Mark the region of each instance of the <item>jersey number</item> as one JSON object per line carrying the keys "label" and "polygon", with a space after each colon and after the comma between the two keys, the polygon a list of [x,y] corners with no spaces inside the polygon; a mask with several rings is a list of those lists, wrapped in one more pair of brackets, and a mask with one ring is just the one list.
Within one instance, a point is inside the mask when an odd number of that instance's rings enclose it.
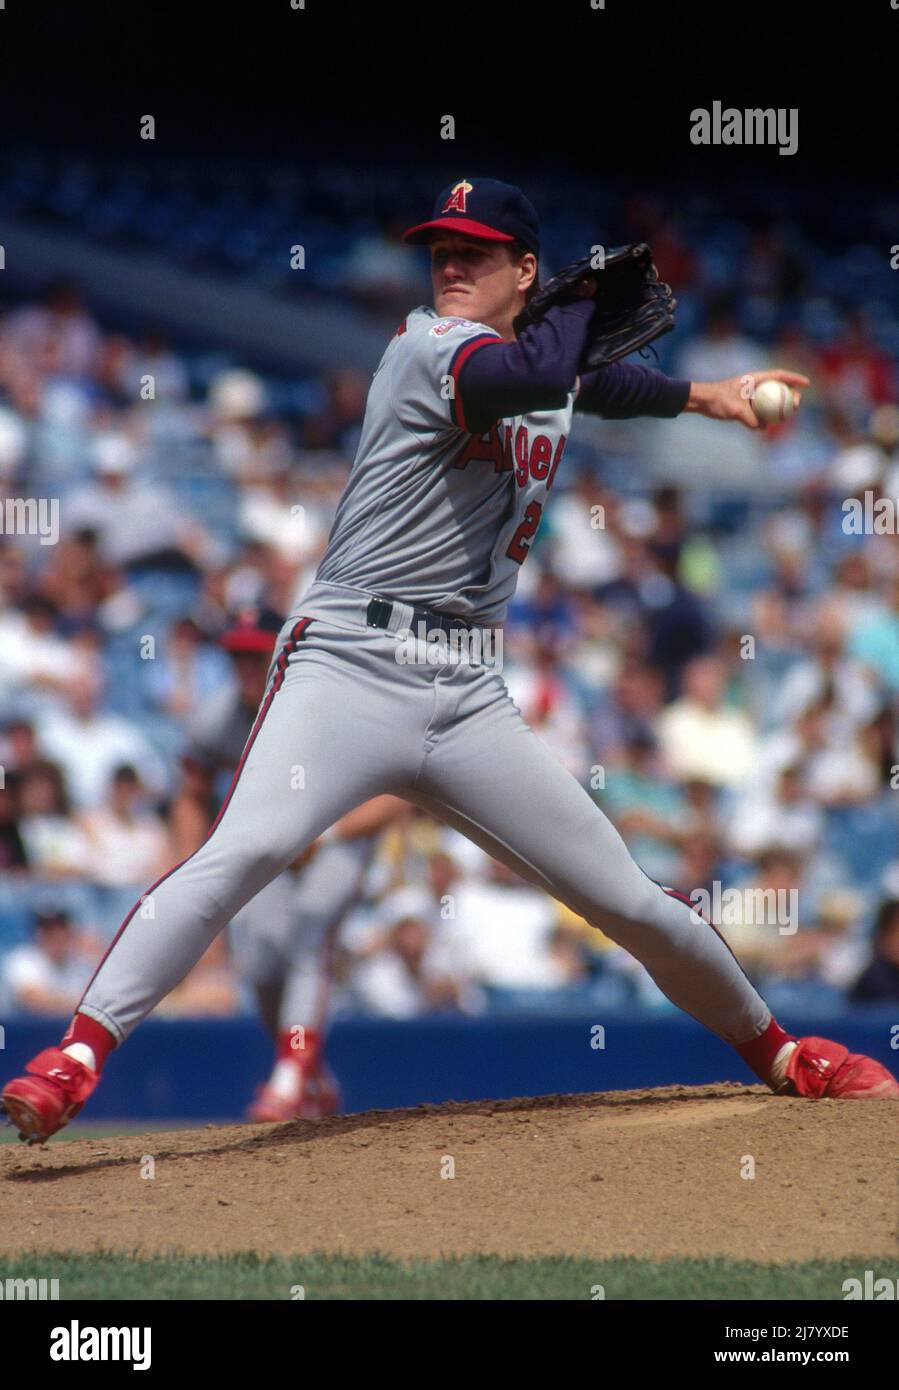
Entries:
{"label": "jersey number", "polygon": [[533,501],[527,505],[523,519],[516,531],[507,549],[506,555],[518,564],[522,564],[529,553],[530,548],[528,543],[534,536],[539,526],[543,509],[541,503]]}

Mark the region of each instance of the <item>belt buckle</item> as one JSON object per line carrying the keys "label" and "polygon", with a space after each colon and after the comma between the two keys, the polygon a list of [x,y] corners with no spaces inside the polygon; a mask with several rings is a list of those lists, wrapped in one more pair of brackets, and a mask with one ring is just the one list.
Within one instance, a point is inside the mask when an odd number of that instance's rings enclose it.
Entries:
{"label": "belt buckle", "polygon": [[392,602],[374,597],[370,602],[367,609],[367,625],[383,629],[388,629],[393,609]]}
{"label": "belt buckle", "polygon": [[461,628],[470,631],[472,625],[462,618],[455,615],[440,613],[431,609],[418,610],[425,615],[429,622],[449,635]]}

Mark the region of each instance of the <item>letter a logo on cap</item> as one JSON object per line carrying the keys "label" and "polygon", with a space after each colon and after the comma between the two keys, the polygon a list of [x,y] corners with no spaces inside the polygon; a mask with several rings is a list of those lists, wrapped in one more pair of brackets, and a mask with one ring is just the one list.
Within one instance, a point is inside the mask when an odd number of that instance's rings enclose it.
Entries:
{"label": "letter a logo on cap", "polygon": [[473,191],[473,185],[463,179],[454,186],[450,195],[442,210],[443,213],[454,210],[464,214],[467,210],[466,202],[467,194]]}

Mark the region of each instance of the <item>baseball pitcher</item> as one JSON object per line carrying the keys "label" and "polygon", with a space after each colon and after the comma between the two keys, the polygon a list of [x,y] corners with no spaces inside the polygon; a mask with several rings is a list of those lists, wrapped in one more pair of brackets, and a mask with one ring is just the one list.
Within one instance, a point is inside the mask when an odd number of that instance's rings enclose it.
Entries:
{"label": "baseball pitcher", "polygon": [[[899,1085],[879,1063],[819,1038],[797,1039],[781,1028],[714,927],[697,916],[687,898],[648,879],[588,793],[525,724],[489,654],[556,481],[576,412],[612,417],[700,415],[760,427],[741,377],[708,384],[676,380],[620,357],[671,327],[672,302],[640,247],[605,269],[589,262],[562,277],[533,316],[539,235],[535,209],[519,189],[491,179],[462,179],[439,195],[432,219],[409,230],[405,239],[430,247],[434,305],[411,311],[388,345],[370,387],[359,447],[317,578],[280,634],[265,694],[230,788],[204,843],[146,893],[122,924],[59,1046],[42,1051],[1,1094],[7,1114],[24,1138],[39,1143],[69,1121],[96,1087],[106,1057],[181,979],[239,910],[337,820],[369,798],[392,793],[422,806],[595,925],[640,960],[668,998],[734,1047],[759,1078],[775,1090],[806,1097],[899,1097]],[[776,370],[751,376],[781,382],[797,395],[805,377]]]}

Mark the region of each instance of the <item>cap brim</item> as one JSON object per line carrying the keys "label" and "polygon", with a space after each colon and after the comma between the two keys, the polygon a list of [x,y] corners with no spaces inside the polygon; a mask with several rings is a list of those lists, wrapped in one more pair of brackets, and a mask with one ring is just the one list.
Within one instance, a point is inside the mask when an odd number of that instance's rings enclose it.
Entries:
{"label": "cap brim", "polygon": [[516,240],[512,235],[498,231],[484,224],[470,219],[457,217],[446,217],[419,224],[407,230],[403,235],[403,241],[412,244],[419,244],[429,241],[434,231],[450,231],[484,240],[510,242]]}

